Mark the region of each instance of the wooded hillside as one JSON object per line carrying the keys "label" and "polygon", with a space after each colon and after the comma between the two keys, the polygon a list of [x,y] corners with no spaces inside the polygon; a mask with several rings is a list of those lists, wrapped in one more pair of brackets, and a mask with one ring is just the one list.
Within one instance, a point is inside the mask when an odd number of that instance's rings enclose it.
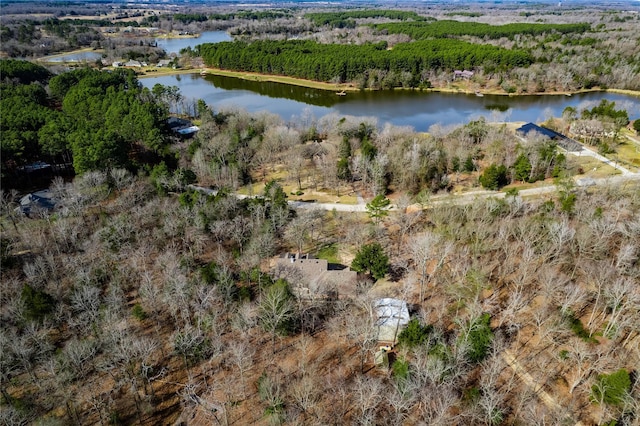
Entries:
{"label": "wooded hillside", "polygon": [[[564,209],[560,198],[529,202],[516,197],[478,202],[464,206],[444,205],[421,212],[399,211],[375,226],[352,213],[288,212],[277,184],[256,200],[240,201],[231,195],[205,196],[189,191],[178,197],[157,195],[162,182],[113,169],[108,173],[90,172],[68,185],[58,180],[52,188],[63,207],[58,213],[12,218],[13,206],[3,193],[1,370],[2,374],[2,420],[9,424],[171,424],[181,419],[192,424],[329,424],[339,419],[341,424],[381,423],[388,424],[542,424],[570,422],[631,424],[638,419],[638,303],[640,204],[637,191],[613,187],[601,192],[576,191],[572,211]],[[339,300],[297,298],[298,289],[312,284],[294,270],[273,268],[272,256],[295,249],[295,236],[303,236],[302,248],[316,254],[323,247],[334,247],[339,259],[348,259],[364,242],[376,241],[391,259],[390,273],[375,285],[365,280],[342,293]],[[390,369],[373,367],[373,353],[377,349],[372,300],[382,297],[398,297],[411,303],[414,320],[393,353]],[[317,282],[317,292],[328,290],[329,283]]]}

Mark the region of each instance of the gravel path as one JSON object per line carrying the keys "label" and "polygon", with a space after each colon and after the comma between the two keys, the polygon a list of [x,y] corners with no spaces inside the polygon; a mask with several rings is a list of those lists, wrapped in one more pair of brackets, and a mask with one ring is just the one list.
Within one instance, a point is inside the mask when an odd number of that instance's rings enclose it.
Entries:
{"label": "gravel path", "polygon": [[[504,350],[501,355],[504,360],[511,368],[521,381],[535,393],[536,393],[543,403],[550,409],[558,412],[562,412],[563,408],[549,393],[542,389],[542,385],[537,383],[533,377],[528,373],[516,359],[514,355],[508,350]],[[579,421],[574,426],[584,426],[583,422]]]}

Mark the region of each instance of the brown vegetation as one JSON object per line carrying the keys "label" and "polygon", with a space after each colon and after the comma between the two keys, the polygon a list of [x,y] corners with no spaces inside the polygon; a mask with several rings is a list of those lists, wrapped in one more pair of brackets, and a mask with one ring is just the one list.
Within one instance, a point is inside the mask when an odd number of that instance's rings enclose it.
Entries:
{"label": "brown vegetation", "polygon": [[[637,381],[621,407],[590,403],[590,389],[597,375],[638,365],[638,248],[640,205],[639,192],[612,187],[596,193],[578,192],[573,208],[562,212],[559,201],[490,200],[460,207],[451,205],[431,208],[416,220],[404,220],[400,211],[376,228],[344,214],[322,214],[318,237],[301,242],[309,250],[332,242],[353,252],[363,240],[375,238],[391,255],[397,281],[359,290],[359,295],[337,301],[291,300],[283,311],[277,302],[284,299],[253,266],[268,270],[266,261],[275,251],[295,248],[280,238],[297,221],[242,211],[247,208],[230,196],[185,207],[174,197],[158,197],[147,180],[114,171],[112,177],[90,172],[70,185],[57,182],[54,189],[65,207],[60,212],[6,222],[3,234],[2,329],[3,417],[11,422],[40,420],[55,424],[139,423],[237,424],[282,422],[295,424],[374,423],[398,424],[557,423],[567,418],[587,424],[638,413]],[[404,298],[415,306],[418,317],[434,328],[426,343],[414,348],[400,346],[395,356],[410,363],[407,377],[373,368],[372,294]],[[494,338],[485,360],[469,361],[468,326],[482,313],[490,314]],[[283,321],[292,320],[288,337],[278,334]],[[211,277],[200,270],[211,262],[216,263]],[[39,303],[24,290],[27,286],[39,294]],[[266,225],[270,238],[259,242]],[[5,196],[5,214],[13,208]],[[403,232],[389,230],[404,223]]]}

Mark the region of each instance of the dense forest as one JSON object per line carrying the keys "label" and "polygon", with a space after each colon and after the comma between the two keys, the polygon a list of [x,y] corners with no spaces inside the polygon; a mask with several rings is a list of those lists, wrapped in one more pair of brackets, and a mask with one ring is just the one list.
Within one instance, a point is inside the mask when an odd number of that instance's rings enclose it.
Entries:
{"label": "dense forest", "polygon": [[399,20],[404,21],[408,20],[417,21],[422,21],[434,18],[427,18],[422,16],[415,12],[392,10],[355,10],[351,11],[333,12],[309,13],[305,14],[304,17],[312,21],[315,25],[322,26],[327,25],[333,28],[355,28],[357,24],[355,19],[378,18],[385,18],[393,20]]}
{"label": "dense forest", "polygon": [[583,33],[590,30],[590,25],[585,23],[571,24],[535,24],[518,23],[502,25],[493,25],[471,22],[464,22],[448,20],[431,22],[419,22],[397,23],[376,24],[374,28],[392,33],[406,34],[417,40],[432,38],[459,37],[467,35],[483,38],[496,39],[504,37],[511,39],[517,35],[539,35],[547,33],[558,33],[562,34]]}
{"label": "dense forest", "polygon": [[[19,163],[48,156],[52,146],[68,152],[79,175],[71,182],[56,178],[50,188],[58,204],[54,211],[41,208],[22,215],[17,191],[2,191],[2,270],[0,354],[2,421],[9,424],[79,424],[237,423],[356,424],[546,424],[560,421],[633,424],[638,413],[638,302],[640,203],[636,186],[576,187],[570,177],[580,169],[580,159],[560,153],[554,142],[538,135],[518,138],[505,126],[476,120],[454,129],[431,128],[428,135],[352,117],[304,117],[290,124],[275,115],[219,110],[198,101],[199,132],[193,139],[171,144],[163,130],[168,108],[181,95],[172,87],[141,89],[133,73],[80,69],[52,76],[38,65],[2,60],[3,95],[15,103],[10,120],[1,119],[12,139],[2,139],[3,154]],[[397,297],[410,303],[412,320],[398,336],[398,344],[377,367],[373,355],[379,350],[374,305],[382,297]],[[513,182],[531,182],[557,176],[559,189],[541,199],[523,199],[513,188],[505,197],[459,203],[436,198],[461,184],[494,188]],[[306,275],[275,260],[284,252],[307,252],[361,272],[352,282]],[[316,197],[337,197],[358,192],[370,199],[364,213],[292,208],[287,199],[304,192]],[[574,112],[572,119],[625,121],[623,112],[610,102]],[[218,190],[193,189],[192,183]],[[398,209],[389,212],[391,195]]]}
{"label": "dense forest", "polygon": [[[546,200],[524,201],[517,196],[462,205],[434,205],[427,212],[398,210],[373,223],[358,214],[315,211],[289,212],[281,185],[272,183],[254,199],[240,200],[224,191],[212,197],[188,190],[183,183],[160,171],[148,177],[113,168],[104,172],[87,172],[72,183],[56,181],[52,187],[65,209],[28,218],[14,215],[15,200],[3,192],[1,369],[2,373],[2,420],[10,424],[153,424],[186,421],[198,424],[330,424],[338,420],[344,424],[541,424],[571,422],[633,424],[638,414],[638,383],[634,376],[638,361],[638,223],[640,204],[637,191],[616,188],[588,193],[574,190],[570,209],[559,195]],[[341,287],[339,300],[321,296],[336,287],[331,281],[316,282],[293,269],[270,266],[273,255],[301,248],[346,264],[372,252],[388,256],[387,267],[373,269],[380,282],[367,279]],[[375,368],[372,357],[378,348],[372,304],[378,297],[399,297],[411,303],[414,316],[387,363]],[[308,287],[320,296],[302,297]],[[220,144],[219,136],[206,149]]]}
{"label": "dense forest", "polygon": [[[132,71],[103,72],[87,68],[65,73],[52,77],[45,68],[28,62],[15,60],[1,60],[0,67],[4,82],[0,83],[2,118],[2,166],[3,176],[15,173],[18,166],[37,160],[46,160],[56,163],[63,163],[72,155],[75,172],[80,173],[98,168],[139,166],[139,156],[163,155],[168,141],[168,130],[165,125],[169,108],[147,89],[141,87]],[[43,87],[48,84],[49,92]]]}
{"label": "dense forest", "polygon": [[[324,188],[347,186],[357,181],[370,195],[385,194],[392,190],[414,194],[451,188],[454,183],[450,175],[468,174],[479,170],[484,174],[478,182],[490,189],[496,189],[515,181],[530,182],[577,173],[553,141],[533,138],[524,145],[508,128],[489,125],[483,118],[443,134],[436,125],[427,136],[387,126],[378,133],[377,123],[329,116],[289,128],[279,125],[275,117],[247,117],[236,112],[214,111],[201,100],[192,106],[202,130],[182,155],[177,155],[166,121],[170,109],[183,99],[177,88],[157,85],[151,90],[142,88],[131,71],[105,72],[84,68],[51,76],[44,68],[24,61],[6,60],[0,62],[5,81],[2,85],[2,171],[5,176],[17,176],[22,166],[35,161],[44,161],[54,164],[73,164],[76,174],[96,169],[125,168],[132,170],[148,169],[163,161],[172,168],[177,166],[176,158],[193,169],[200,181],[218,187],[238,187],[260,179],[255,173],[257,166],[264,173],[268,164],[283,162],[292,166],[287,169],[287,176],[303,176]],[[561,121],[550,125],[557,128],[612,129],[614,133],[605,137],[602,132],[584,140],[605,152],[614,152],[619,143],[619,130],[629,122],[628,113],[613,102],[604,101],[593,108],[567,109]],[[311,143],[328,137],[333,141],[328,144]],[[211,146],[208,136],[221,141]],[[228,129],[219,136],[221,125]],[[185,163],[185,155],[193,161]]]}
{"label": "dense forest", "polygon": [[401,74],[406,73],[402,78],[408,81],[407,87],[417,87],[423,70],[448,70],[486,66],[497,70],[525,66],[532,62],[530,55],[520,50],[509,50],[487,45],[479,45],[461,41],[440,39],[436,40],[397,44],[389,51],[386,42],[358,45],[321,44],[316,42],[295,40],[285,41],[226,42],[200,45],[196,48],[195,54],[202,57],[208,66],[225,69],[257,72],[269,74],[283,74],[297,77],[322,81],[353,81],[365,77],[365,73],[370,70],[379,70]]}

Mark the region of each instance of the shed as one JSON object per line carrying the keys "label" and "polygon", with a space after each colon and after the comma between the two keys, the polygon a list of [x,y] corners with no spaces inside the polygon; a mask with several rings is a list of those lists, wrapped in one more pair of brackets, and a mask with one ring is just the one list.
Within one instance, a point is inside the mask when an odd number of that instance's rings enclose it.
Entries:
{"label": "shed", "polygon": [[378,341],[395,343],[398,335],[408,324],[410,317],[407,303],[403,300],[391,298],[383,298],[374,301],[374,309],[377,317],[376,326],[378,330]]}

